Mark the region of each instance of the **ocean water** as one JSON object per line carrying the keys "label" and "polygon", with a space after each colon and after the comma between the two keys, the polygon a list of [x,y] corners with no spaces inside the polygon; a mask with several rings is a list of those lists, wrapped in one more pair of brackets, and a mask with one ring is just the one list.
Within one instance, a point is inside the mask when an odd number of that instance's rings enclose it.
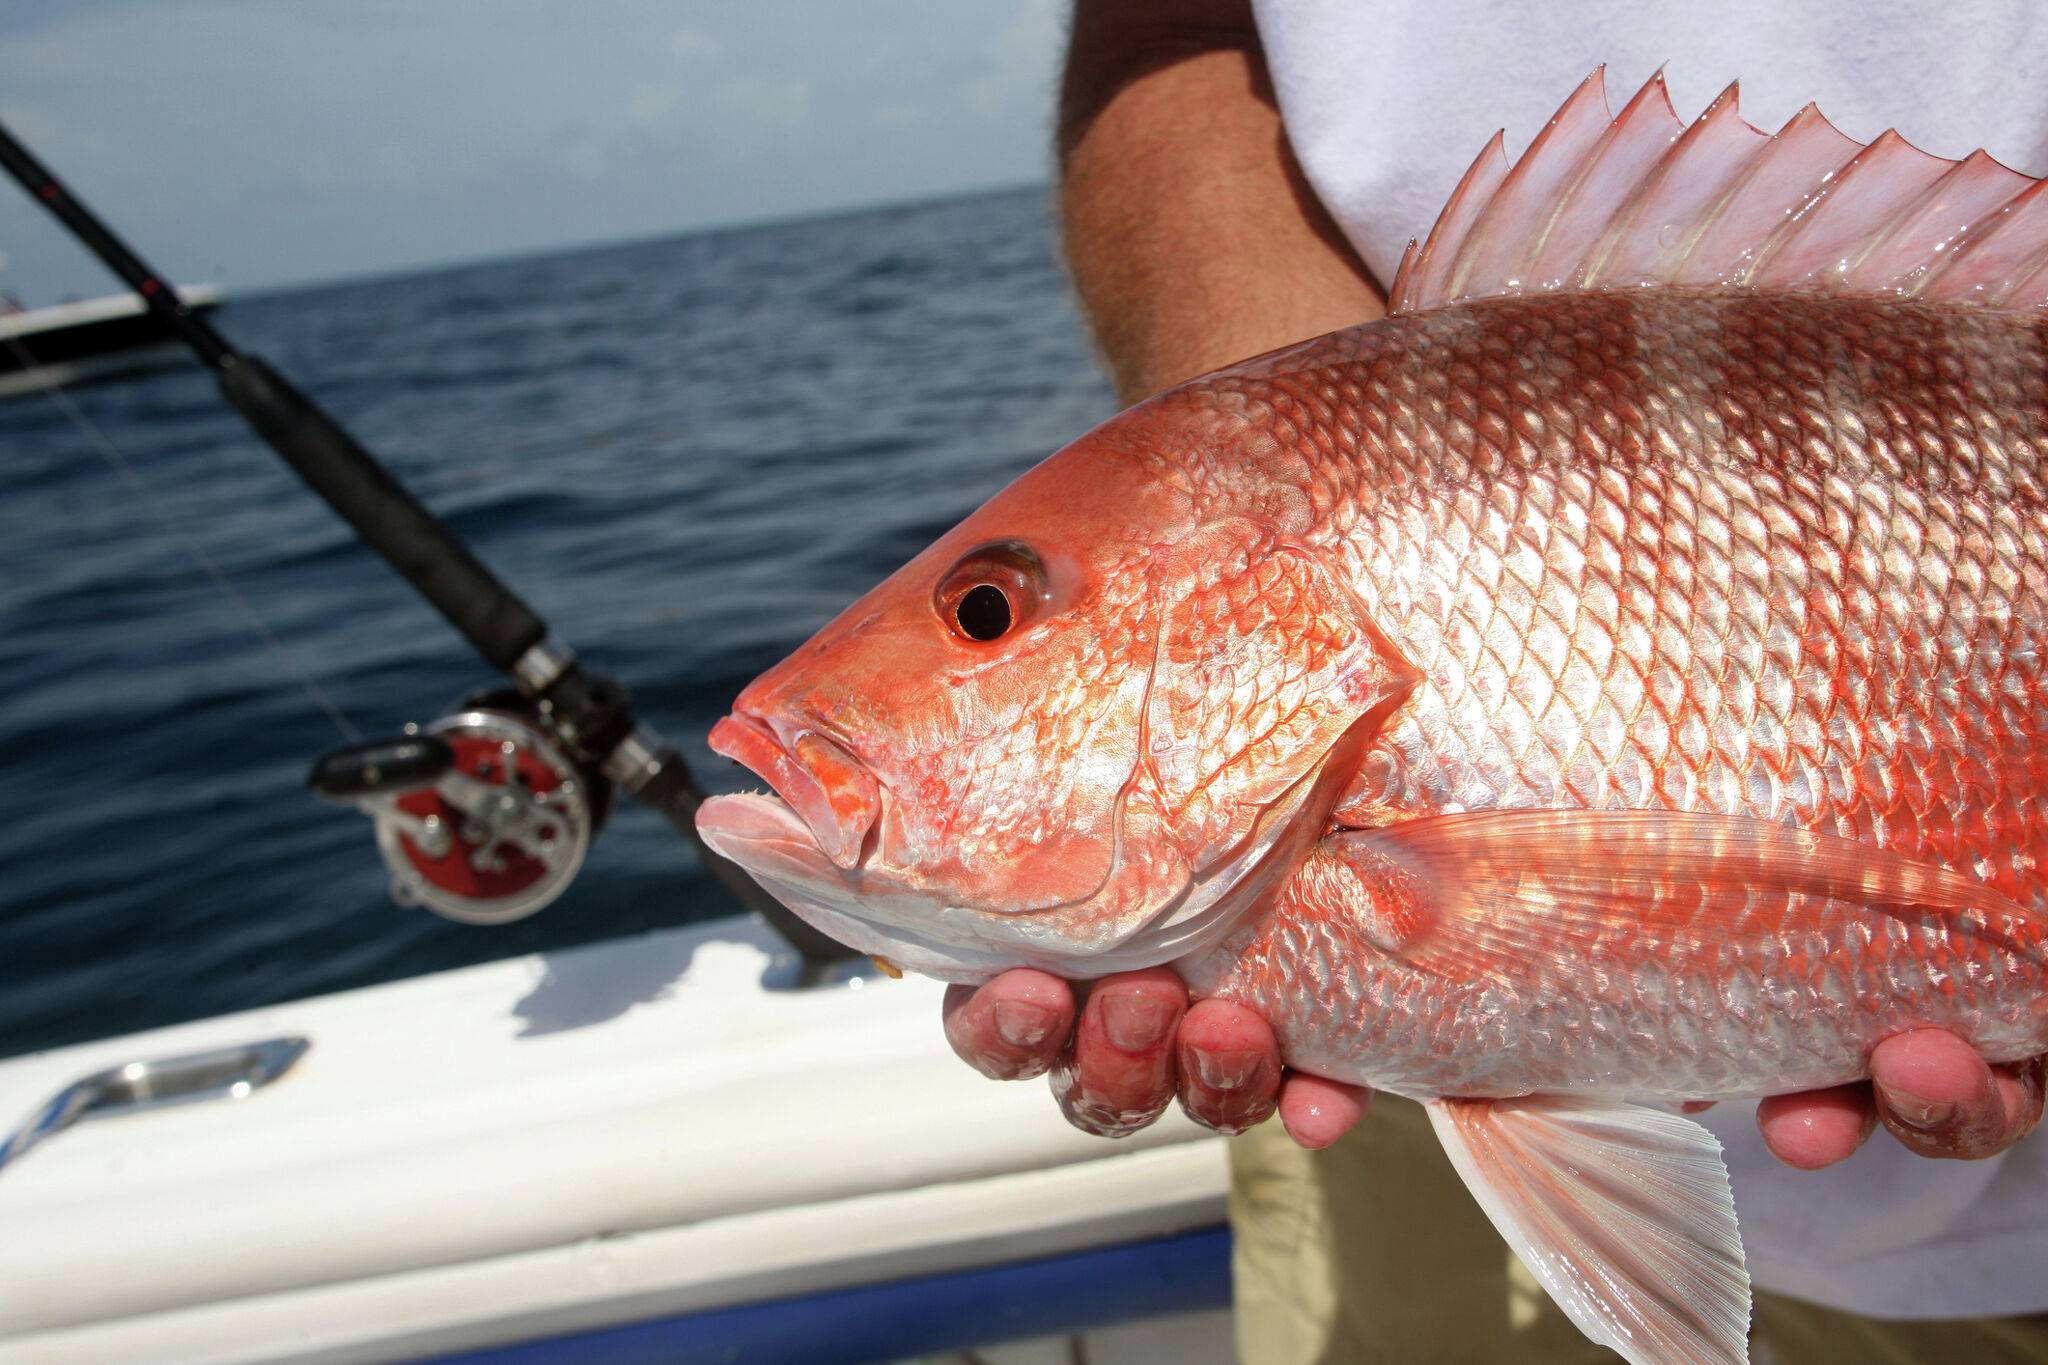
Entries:
{"label": "ocean water", "polygon": [[[231,301],[216,322],[239,347],[262,354],[343,422],[594,665],[628,684],[639,716],[680,746],[706,787],[724,791],[752,780],[704,748],[703,736],[743,684],[1007,481],[1113,410],[1055,265],[1043,191],[1027,190]],[[622,802],[569,892],[539,915],[503,928],[466,927],[391,903],[367,818],[306,794],[306,769],[343,737],[180,547],[181,534],[202,548],[360,730],[375,736],[433,717],[494,676],[248,432],[197,367],[73,391],[179,529],[173,535],[46,397],[0,405],[0,1056],[733,912],[681,837],[653,814]]]}

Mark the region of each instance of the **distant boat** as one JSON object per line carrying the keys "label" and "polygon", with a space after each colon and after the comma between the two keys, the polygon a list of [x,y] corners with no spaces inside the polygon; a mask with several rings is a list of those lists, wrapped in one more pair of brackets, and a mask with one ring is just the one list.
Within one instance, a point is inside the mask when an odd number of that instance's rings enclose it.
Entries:
{"label": "distant boat", "polygon": [[[29,310],[0,306],[0,398],[177,364],[190,355],[161,320],[150,313],[139,295],[129,293]],[[222,300],[221,290],[212,284],[179,288],[179,298],[195,312],[209,311]]]}

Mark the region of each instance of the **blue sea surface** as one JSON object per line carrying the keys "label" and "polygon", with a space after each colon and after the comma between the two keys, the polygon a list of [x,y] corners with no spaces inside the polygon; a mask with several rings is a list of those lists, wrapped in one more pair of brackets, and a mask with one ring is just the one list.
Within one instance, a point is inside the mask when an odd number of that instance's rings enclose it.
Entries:
{"label": "blue sea surface", "polygon": [[[1024,190],[848,216],[757,227],[229,302],[216,322],[240,348],[262,354],[352,430],[595,667],[615,673],[712,790],[759,784],[705,749],[702,738],[742,685],[1001,486],[1113,410],[1053,256],[1043,190]],[[571,890],[539,915],[503,928],[466,927],[392,904],[366,818],[306,794],[307,766],[343,737],[147,507],[45,396],[0,405],[0,1056],[734,912],[681,837],[650,812],[622,802]],[[164,507],[365,734],[430,719],[494,676],[242,423],[204,371],[186,367],[71,393]]]}

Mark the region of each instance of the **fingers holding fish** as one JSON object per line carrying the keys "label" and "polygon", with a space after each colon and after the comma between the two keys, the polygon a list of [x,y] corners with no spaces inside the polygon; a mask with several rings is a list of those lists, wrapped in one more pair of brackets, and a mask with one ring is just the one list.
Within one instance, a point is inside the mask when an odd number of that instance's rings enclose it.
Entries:
{"label": "fingers holding fish", "polygon": [[1053,1085],[1063,1111],[1077,1127],[1110,1137],[1134,1132],[1155,1120],[1176,1093],[1189,1117],[1222,1133],[1240,1133],[1279,1111],[1290,1134],[1306,1148],[1326,1147],[1359,1122],[1369,1090],[1284,1070],[1277,1040],[1264,1017],[1238,1004],[1213,998],[1187,1006],[1185,987],[1166,969],[1112,975],[1097,983],[1078,1021],[1073,987],[1061,979],[1034,969],[1012,969],[979,987],[953,986],[944,997],[944,1028],[954,1052],[981,1073],[996,1079],[1027,1079],[1060,1064]]}
{"label": "fingers holding fish", "polygon": [[996,1079],[1024,1079],[1044,1074],[1063,1051],[1074,1028],[1076,1012],[1074,993],[1066,981],[1041,971],[1020,967],[1005,972],[978,988],[955,984],[947,990],[943,1007],[945,1035],[956,1054],[983,1074]]}
{"label": "fingers holding fish", "polygon": [[2031,1133],[2044,1116],[2044,1069],[2048,1069],[2048,1057],[2036,1057],[2014,1064],[1993,1066],[1994,1082],[1998,1087],[2008,1121],[2005,1146],[2010,1146]]}
{"label": "fingers holding fish", "polygon": [[1878,1122],[1875,1102],[1869,1083],[1854,1083],[1818,1090],[1766,1097],[1758,1103],[1757,1121],[1768,1148],[1777,1159],[1799,1170],[1819,1170],[1850,1157],[1874,1132]]}
{"label": "fingers holding fish", "polygon": [[1778,1159],[1800,1169],[1821,1169],[1851,1156],[1881,1123],[1911,1151],[1933,1158],[1982,1159],[2006,1150],[2038,1126],[2043,1111],[2043,1058],[2012,1064],[1987,1064],[1963,1038],[1945,1029],[1925,1028],[1900,1033],[1879,1043],[1870,1059],[1873,1080],[1813,1091],[1768,1097],[1758,1104],[1758,1122],[1768,1147]]}
{"label": "fingers holding fish", "polygon": [[2048,1057],[2037,1056],[2016,1064],[1993,1066],[1992,1071],[2008,1117],[2007,1146],[2014,1144],[2032,1132],[2039,1125],[2044,1113],[2044,1069],[2048,1069]]}
{"label": "fingers holding fish", "polygon": [[1254,1011],[1220,998],[1195,1002],[1181,1021],[1177,1037],[1180,1104],[1200,1124],[1227,1134],[1241,1133],[1272,1115],[1282,1086],[1283,1071],[1278,1041],[1266,1020]]}
{"label": "fingers holding fish", "polygon": [[1280,1118],[1290,1137],[1301,1147],[1314,1151],[1329,1146],[1361,1121],[1372,1094],[1369,1088],[1290,1071],[1282,1082],[1278,1104]]}
{"label": "fingers holding fish", "polygon": [[2041,1118],[2043,1103],[2041,1058],[2011,1065],[1988,1065],[1966,1041],[1948,1030],[1929,1028],[1898,1034],[1880,1043],[1870,1059],[1879,1120],[1908,1148],[1924,1156],[1979,1160],[2006,1150],[2032,1130]]}
{"label": "fingers holding fish", "polygon": [[1189,1004],[1185,985],[1171,970],[1161,967],[1111,975],[1096,983],[1083,1007],[1072,1045],[1053,1068],[1052,1085],[1057,1102],[1070,1122],[1084,1130],[1111,1138],[1129,1135],[1153,1123],[1173,1099],[1177,1090],[1176,1033]]}

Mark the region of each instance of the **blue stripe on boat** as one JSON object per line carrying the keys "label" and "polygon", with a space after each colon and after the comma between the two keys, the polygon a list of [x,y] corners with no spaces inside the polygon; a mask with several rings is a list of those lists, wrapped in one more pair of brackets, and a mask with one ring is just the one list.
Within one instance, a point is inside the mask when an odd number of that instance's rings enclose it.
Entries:
{"label": "blue stripe on boat", "polygon": [[1226,1306],[1230,1299],[1230,1235],[1224,1226],[1169,1237],[1029,1261],[728,1308],[438,1358],[438,1365],[763,1365],[862,1365],[1013,1339],[1081,1331],[1125,1321]]}

